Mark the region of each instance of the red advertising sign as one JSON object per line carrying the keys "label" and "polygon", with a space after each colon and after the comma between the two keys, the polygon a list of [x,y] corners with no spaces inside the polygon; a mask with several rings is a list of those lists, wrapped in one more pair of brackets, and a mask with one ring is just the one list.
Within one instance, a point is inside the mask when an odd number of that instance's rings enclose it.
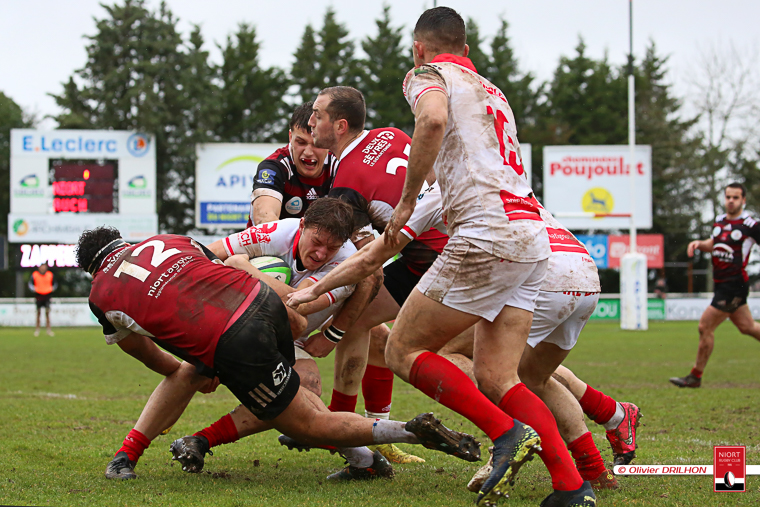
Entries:
{"label": "red advertising sign", "polygon": [[[664,268],[664,238],[662,234],[642,234],[637,236],[636,252],[643,253],[647,256],[647,268]],[[608,242],[609,261],[608,268],[620,268],[620,261],[624,254],[630,252],[629,239],[629,235],[610,235]]]}

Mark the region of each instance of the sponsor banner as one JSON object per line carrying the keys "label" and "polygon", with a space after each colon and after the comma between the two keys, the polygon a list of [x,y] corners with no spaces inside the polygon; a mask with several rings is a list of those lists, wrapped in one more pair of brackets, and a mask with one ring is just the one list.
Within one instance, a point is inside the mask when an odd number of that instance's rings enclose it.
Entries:
{"label": "sponsor banner", "polygon": [[714,492],[746,492],[745,477],[746,479],[746,450],[745,446],[714,446],[714,468],[713,472],[714,482]]}
{"label": "sponsor banner", "polygon": [[[250,208],[250,201],[254,180],[273,181],[274,174],[264,170],[258,175],[258,164],[282,146],[281,144],[209,143],[196,145],[196,227],[203,228],[237,227],[242,228],[246,225]],[[248,208],[243,211],[241,204],[245,204]],[[224,205],[231,205],[229,209],[224,209]]]}
{"label": "sponsor banner", "polygon": [[620,301],[619,297],[614,299],[600,299],[597,304],[595,309],[590,319],[593,320],[620,320]]}
{"label": "sponsor banner", "polygon": [[10,213],[8,217],[8,227],[9,241],[13,243],[42,243],[51,242],[72,244],[77,243],[79,237],[83,231],[105,225],[117,228],[125,240],[132,242],[144,240],[158,233],[158,215],[128,216],[117,214],[93,214],[66,213],[46,215],[37,215]]}
{"label": "sponsor banner", "polygon": [[44,263],[51,267],[62,267],[73,268],[78,267],[76,259],[76,244],[44,244],[40,245],[20,244],[19,268],[34,268],[38,267]]}
{"label": "sponsor banner", "polygon": [[[53,298],[50,307],[50,317],[53,327],[90,326],[97,326],[98,322],[86,302],[80,303],[65,303]],[[0,326],[27,327],[34,327],[36,322],[36,306],[34,302],[28,303],[0,303]]]}
{"label": "sponsor banner", "polygon": [[599,269],[606,269],[609,267],[608,256],[608,235],[576,235],[576,237],[586,248]]}
{"label": "sponsor banner", "polygon": [[[664,268],[664,236],[661,234],[637,234],[637,242],[636,252],[645,254],[647,258],[647,268],[650,269]],[[630,239],[629,235],[610,235],[608,243],[609,257],[609,268],[619,268],[622,257],[630,251]]]}
{"label": "sponsor banner", "polygon": [[[42,131],[30,129],[11,129],[10,197],[12,213],[37,214],[54,213],[54,176],[51,171],[54,161],[79,160],[108,162],[113,165],[118,176],[118,213],[128,215],[155,215],[156,205],[156,159],[155,138],[148,134],[126,131],[92,130],[64,130]],[[76,177],[76,181],[83,184],[82,178]],[[56,241],[52,237],[41,241]]]}
{"label": "sponsor banner", "polygon": [[[544,151],[544,204],[568,229],[625,229],[630,227],[629,217],[585,218],[562,217],[562,213],[591,213],[606,214],[629,213],[634,210],[631,204],[629,147],[624,145],[604,146],[545,146]],[[635,174],[635,219],[637,228],[648,229],[652,227],[651,146],[636,146],[634,166]]]}
{"label": "sponsor banner", "polygon": [[246,224],[248,220],[251,206],[249,202],[235,203],[202,202],[200,208],[200,219],[203,224],[216,224],[228,226],[233,226],[241,223]]}
{"label": "sponsor banner", "polygon": [[[613,470],[616,475],[714,475],[716,467],[713,465],[685,465],[626,465],[614,466]],[[746,475],[760,475],[760,465],[746,465]]]}

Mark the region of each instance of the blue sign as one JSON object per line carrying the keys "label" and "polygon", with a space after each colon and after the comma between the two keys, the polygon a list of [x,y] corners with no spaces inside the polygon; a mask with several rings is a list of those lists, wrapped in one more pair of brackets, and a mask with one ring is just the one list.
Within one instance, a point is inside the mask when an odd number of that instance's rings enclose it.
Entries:
{"label": "blue sign", "polygon": [[211,202],[200,202],[200,224],[207,224],[234,225],[246,224],[249,217],[250,207],[250,203],[233,203],[227,202],[223,203]]}
{"label": "blue sign", "polygon": [[607,269],[609,264],[608,247],[608,235],[576,235],[576,238],[582,243],[583,243],[599,269]]}

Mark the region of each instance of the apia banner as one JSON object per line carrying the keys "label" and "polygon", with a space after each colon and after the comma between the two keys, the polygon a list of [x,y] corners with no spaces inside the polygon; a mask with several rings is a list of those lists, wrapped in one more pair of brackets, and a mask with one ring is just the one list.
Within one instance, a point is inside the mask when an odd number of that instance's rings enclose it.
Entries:
{"label": "apia banner", "polygon": [[257,174],[258,164],[283,146],[280,144],[211,143],[197,145],[196,178],[196,227],[208,229],[229,228],[245,228],[250,212],[252,187]]}
{"label": "apia banner", "polygon": [[[625,214],[632,212],[629,148],[624,145],[604,146],[544,146],[544,205],[569,229],[626,229],[630,227],[629,217],[584,218],[562,217],[563,213]],[[652,227],[652,180],[651,146],[643,145],[635,147],[635,220],[637,229],[648,229]]]}

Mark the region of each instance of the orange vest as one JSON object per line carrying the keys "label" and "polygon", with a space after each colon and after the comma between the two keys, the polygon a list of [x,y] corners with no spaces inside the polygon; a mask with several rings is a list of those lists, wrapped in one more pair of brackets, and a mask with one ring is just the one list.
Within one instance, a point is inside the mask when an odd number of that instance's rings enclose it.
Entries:
{"label": "orange vest", "polygon": [[35,289],[36,293],[40,295],[46,295],[51,293],[53,289],[53,274],[50,270],[43,274],[38,271],[34,271],[32,274],[33,282]]}

